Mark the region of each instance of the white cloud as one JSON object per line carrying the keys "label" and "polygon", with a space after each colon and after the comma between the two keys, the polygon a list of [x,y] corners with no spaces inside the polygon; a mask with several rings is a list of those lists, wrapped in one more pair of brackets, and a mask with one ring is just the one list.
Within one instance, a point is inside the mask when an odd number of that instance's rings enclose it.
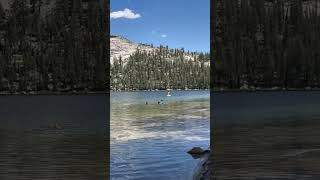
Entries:
{"label": "white cloud", "polygon": [[119,11],[111,12],[110,14],[110,18],[113,19],[123,18],[130,19],[136,19],[141,17],[141,15],[137,13],[136,14],[131,10],[127,8],[126,7],[123,11]]}
{"label": "white cloud", "polygon": [[162,34],[161,36],[162,38],[166,38],[168,36],[166,34]]}

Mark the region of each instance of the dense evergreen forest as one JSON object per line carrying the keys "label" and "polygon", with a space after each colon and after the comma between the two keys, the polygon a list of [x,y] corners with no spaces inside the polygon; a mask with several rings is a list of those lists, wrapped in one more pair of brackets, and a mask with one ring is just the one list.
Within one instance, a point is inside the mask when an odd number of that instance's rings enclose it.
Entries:
{"label": "dense evergreen forest", "polygon": [[320,3],[316,0],[228,0],[216,0],[215,6],[214,25],[212,51],[214,64],[213,75],[214,87],[219,88],[243,88],[247,89],[254,88],[308,88],[320,87]]}
{"label": "dense evergreen forest", "polygon": [[107,23],[109,15],[107,12],[108,4],[106,0],[89,1],[85,0],[12,0],[9,7],[5,8],[0,4],[0,91],[7,92],[58,91],[101,91],[107,89],[106,83],[108,59]]}
{"label": "dense evergreen forest", "polygon": [[155,48],[150,52],[138,50],[125,61],[120,57],[115,59],[111,67],[111,88],[114,90],[146,90],[159,89],[159,90],[168,88],[175,89],[204,89],[209,88],[210,80],[210,67],[209,63],[210,59],[210,55],[206,53],[194,53],[186,52],[182,49],[170,49],[167,47],[160,46],[160,48]]}

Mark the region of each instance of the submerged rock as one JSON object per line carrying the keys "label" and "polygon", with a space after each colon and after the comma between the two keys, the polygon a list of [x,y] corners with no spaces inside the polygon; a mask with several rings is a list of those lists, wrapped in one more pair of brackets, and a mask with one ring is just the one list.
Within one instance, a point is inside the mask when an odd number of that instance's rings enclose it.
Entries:
{"label": "submerged rock", "polygon": [[55,124],[50,124],[49,127],[49,129],[63,129],[63,127],[58,123],[53,123]]}

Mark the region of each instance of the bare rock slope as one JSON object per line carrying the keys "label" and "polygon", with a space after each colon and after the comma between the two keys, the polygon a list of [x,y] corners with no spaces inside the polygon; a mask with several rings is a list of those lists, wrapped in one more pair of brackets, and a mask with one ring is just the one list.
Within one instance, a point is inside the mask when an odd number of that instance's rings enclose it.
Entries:
{"label": "bare rock slope", "polygon": [[[133,42],[123,37],[119,36],[111,35],[110,38],[110,63],[113,64],[113,60],[116,58],[119,58],[121,55],[122,61],[123,59],[124,65],[126,63],[128,58],[138,50],[143,51],[150,51],[148,52],[159,50],[159,47],[152,47],[149,45],[138,43]],[[185,52],[183,56],[184,56],[185,59],[189,60],[193,60],[199,55],[197,54],[192,55],[191,53],[190,53]],[[172,58],[168,57],[167,60],[172,60]]]}
{"label": "bare rock slope", "polygon": [[113,60],[114,58],[118,58],[121,56],[122,59],[125,60],[131,56],[129,55],[131,55],[139,49],[139,50],[144,51],[151,51],[157,48],[153,48],[150,46],[144,45],[132,42],[125,38],[120,36],[115,36],[111,35],[110,38],[110,60],[111,64],[113,64]]}

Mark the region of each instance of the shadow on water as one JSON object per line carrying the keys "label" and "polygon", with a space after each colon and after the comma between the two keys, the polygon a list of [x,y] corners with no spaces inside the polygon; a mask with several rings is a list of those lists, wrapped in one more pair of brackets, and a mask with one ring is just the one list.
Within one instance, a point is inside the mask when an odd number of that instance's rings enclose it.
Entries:
{"label": "shadow on water", "polygon": [[[105,153],[107,145],[106,138],[106,99],[104,95],[74,96],[44,96],[12,96],[0,97],[0,168],[0,179],[104,179],[107,177]],[[59,125],[54,124],[59,123]]]}
{"label": "shadow on water", "polygon": [[213,136],[214,140],[214,154],[212,158],[212,166],[211,172],[215,179],[320,179],[320,163],[319,159],[320,151],[320,130],[320,92],[271,92],[269,93],[231,93],[226,97],[227,94],[218,94],[215,96],[216,100],[215,109]]}

